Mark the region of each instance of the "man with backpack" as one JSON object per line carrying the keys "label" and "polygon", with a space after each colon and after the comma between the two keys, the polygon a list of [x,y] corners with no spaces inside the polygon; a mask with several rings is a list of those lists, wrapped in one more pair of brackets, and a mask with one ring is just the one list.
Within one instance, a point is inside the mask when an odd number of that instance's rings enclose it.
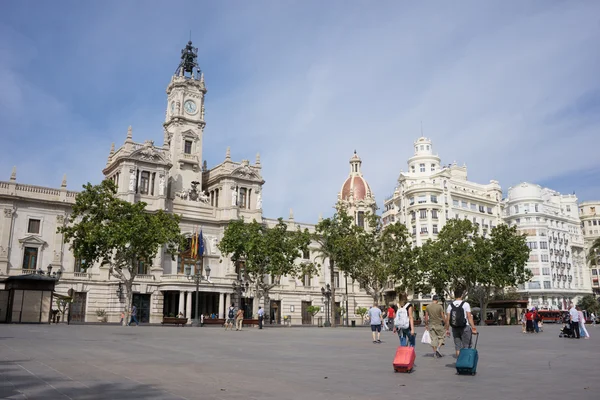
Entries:
{"label": "man with backpack", "polygon": [[228,307],[228,312],[226,321],[225,326],[225,331],[226,331],[228,327],[232,330],[233,330],[235,318],[235,308],[233,302],[229,308]]}
{"label": "man with backpack", "polygon": [[452,334],[454,339],[456,355],[458,357],[461,349],[466,348],[470,348],[472,335],[477,333],[469,303],[462,299],[465,290],[461,287],[457,287],[454,292],[455,300],[447,307],[446,314],[445,329],[446,327],[446,335],[450,337],[450,326],[452,329]]}
{"label": "man with backpack", "polygon": [[394,333],[398,333],[401,346],[406,346],[415,347],[415,334],[414,327],[413,308],[412,304],[408,302],[405,294],[400,296],[400,301],[398,309],[396,312],[396,316],[394,320]]}

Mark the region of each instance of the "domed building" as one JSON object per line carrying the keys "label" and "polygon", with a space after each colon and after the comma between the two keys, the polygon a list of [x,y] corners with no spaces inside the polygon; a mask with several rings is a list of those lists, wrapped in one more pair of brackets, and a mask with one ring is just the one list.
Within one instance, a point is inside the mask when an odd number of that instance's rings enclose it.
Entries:
{"label": "domed building", "polygon": [[354,216],[355,222],[358,226],[365,227],[365,218],[368,214],[375,214],[377,208],[375,198],[367,181],[363,176],[361,169],[362,161],[355,151],[353,155],[350,159],[350,172],[348,177],[343,184],[338,195],[338,203],[345,206],[349,215]]}

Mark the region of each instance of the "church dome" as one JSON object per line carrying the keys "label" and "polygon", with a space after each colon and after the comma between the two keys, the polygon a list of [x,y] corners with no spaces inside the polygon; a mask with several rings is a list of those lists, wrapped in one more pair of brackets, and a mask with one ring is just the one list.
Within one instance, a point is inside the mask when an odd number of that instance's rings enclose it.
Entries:
{"label": "church dome", "polygon": [[362,161],[355,151],[349,162],[350,162],[351,170],[349,175],[342,186],[340,194],[341,200],[348,201],[352,200],[357,201],[363,200],[367,198],[372,198],[372,192],[367,182],[362,175],[361,168]]}

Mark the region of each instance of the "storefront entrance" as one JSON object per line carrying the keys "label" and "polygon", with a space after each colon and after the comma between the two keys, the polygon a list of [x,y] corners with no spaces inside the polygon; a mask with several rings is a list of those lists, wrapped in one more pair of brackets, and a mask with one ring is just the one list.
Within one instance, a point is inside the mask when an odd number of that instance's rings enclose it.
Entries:
{"label": "storefront entrance", "polygon": [[280,324],[281,322],[281,301],[270,300],[270,324]]}
{"label": "storefront entrance", "polygon": [[132,303],[136,306],[137,310],[137,318],[140,323],[148,323],[150,318],[150,306],[151,294],[145,294],[133,293],[133,299]]}
{"label": "storefront entrance", "polygon": [[85,322],[85,318],[87,298],[87,292],[75,292],[73,295],[73,302],[71,305],[71,322]]}

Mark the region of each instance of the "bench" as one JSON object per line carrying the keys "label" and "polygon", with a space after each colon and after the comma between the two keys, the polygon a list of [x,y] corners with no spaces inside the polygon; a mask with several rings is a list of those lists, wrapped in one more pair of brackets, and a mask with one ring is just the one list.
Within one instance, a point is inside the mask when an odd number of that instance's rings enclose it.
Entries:
{"label": "bench", "polygon": [[167,324],[181,325],[183,327],[187,324],[188,318],[167,317],[163,317],[163,319],[161,323],[162,325]]}
{"label": "bench", "polygon": [[[204,325],[215,325],[222,326],[226,323],[226,319],[211,319],[205,318],[204,321]],[[253,325],[258,325],[258,319],[243,319],[243,320],[242,324],[246,326]]]}

